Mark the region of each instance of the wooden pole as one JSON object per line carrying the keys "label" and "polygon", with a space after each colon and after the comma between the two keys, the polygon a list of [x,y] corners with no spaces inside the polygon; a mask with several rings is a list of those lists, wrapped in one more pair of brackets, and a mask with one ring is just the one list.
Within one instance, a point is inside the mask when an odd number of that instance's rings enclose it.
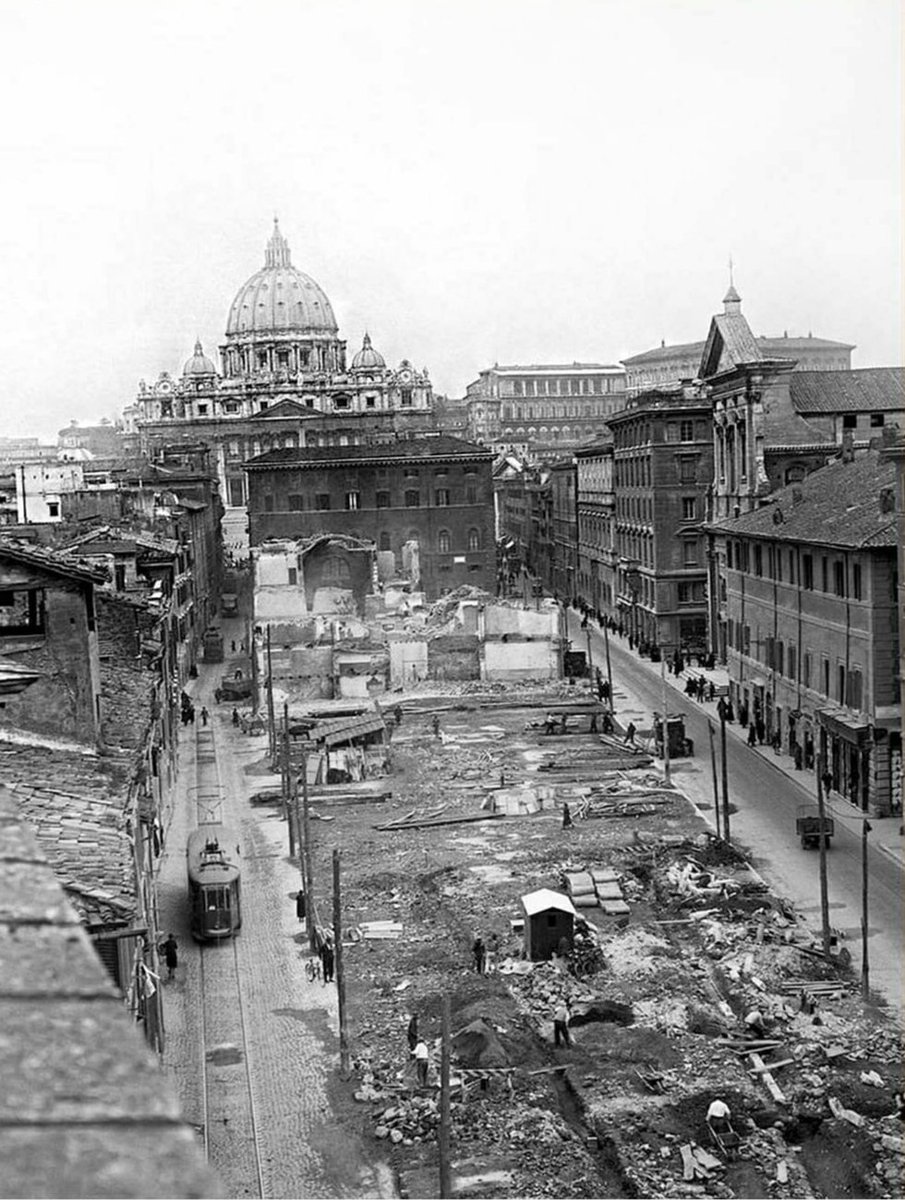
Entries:
{"label": "wooden pole", "polygon": [[346,1017],[346,1002],[342,942],[342,925],[340,875],[340,850],[333,849],[333,930],[335,978],[337,990],[340,1050],[340,1066],[343,1074],[348,1075],[350,1063]]}
{"label": "wooden pole", "polygon": [[307,770],[307,763],[302,776],[302,843],[301,852],[304,858],[304,874],[306,881],[306,928],[309,940],[309,945],[313,945],[314,917],[314,886],[312,865]]}
{"label": "wooden pole", "polygon": [[288,703],[284,702],[282,728],[280,739],[281,793],[282,798],[283,816],[288,821],[289,831],[289,852],[291,857],[295,855],[296,831],[290,806],[291,792],[291,776],[289,746],[288,717]]}
{"label": "wooden pole", "polygon": [[270,626],[268,624],[266,636],[267,684],[268,723],[269,741],[269,750],[272,762],[276,762],[277,747],[276,726],[272,681],[271,632]]}
{"label": "wooden pole", "polygon": [[438,1132],[439,1172],[439,1190],[440,1200],[450,1200],[452,1195],[450,1151],[451,1116],[450,1107],[450,1005],[448,993],[443,996],[442,1011],[440,1088],[440,1120]]}
{"label": "wooden pole", "polygon": [[721,837],[720,803],[717,765],[717,761],[713,723],[708,718],[708,731],[709,735],[713,790],[715,814],[715,824],[717,836]]}
{"label": "wooden pole", "polygon": [[585,628],[587,648],[588,675],[592,696],[595,694],[595,685],[593,663],[590,625]]}
{"label": "wooden pole", "polygon": [[826,851],[825,825],[826,821],[825,800],[823,788],[824,758],[822,752],[818,757],[817,780],[817,795],[819,826],[819,874],[822,941],[823,952],[828,958],[831,952],[831,934],[829,916],[829,908]]}
{"label": "wooden pole", "polygon": [[608,634],[608,619],[605,618],[603,624],[604,641],[606,662],[607,676],[609,691],[609,703],[611,711],[615,712],[614,696],[613,689],[609,639]]}
{"label": "wooden pole", "polygon": [[[304,856],[302,852],[302,826],[298,778],[292,779],[290,772],[291,784],[291,798],[293,818],[295,825],[298,848],[298,859],[301,887],[306,899],[306,913],[308,900]],[[303,749],[301,761],[301,770],[304,778],[307,772],[307,755]]]}
{"label": "wooden pole", "polygon": [[666,669],[665,661],[661,656],[661,675],[663,710],[662,728],[663,732],[663,750],[665,783],[671,784],[671,779],[669,749],[668,704]]}
{"label": "wooden pole", "polygon": [[872,828],[866,818],[863,822],[862,833],[862,952],[861,985],[862,999],[867,1003],[870,994],[869,973],[869,918],[868,895],[868,836]]}
{"label": "wooden pole", "polygon": [[727,844],[730,842],[730,824],[728,774],[727,738],[726,729],[726,702],[724,698],[720,700],[719,710],[721,733],[721,767],[723,814],[724,838]]}

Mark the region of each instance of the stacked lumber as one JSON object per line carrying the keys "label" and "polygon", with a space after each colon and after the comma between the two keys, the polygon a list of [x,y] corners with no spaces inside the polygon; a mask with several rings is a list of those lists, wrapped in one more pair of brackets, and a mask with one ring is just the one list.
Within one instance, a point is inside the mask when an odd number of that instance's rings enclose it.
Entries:
{"label": "stacked lumber", "polygon": [[563,872],[564,886],[575,908],[602,907],[606,915],[625,915],[629,913],[629,907],[624,898],[617,873],[609,868],[593,868],[587,872]]}

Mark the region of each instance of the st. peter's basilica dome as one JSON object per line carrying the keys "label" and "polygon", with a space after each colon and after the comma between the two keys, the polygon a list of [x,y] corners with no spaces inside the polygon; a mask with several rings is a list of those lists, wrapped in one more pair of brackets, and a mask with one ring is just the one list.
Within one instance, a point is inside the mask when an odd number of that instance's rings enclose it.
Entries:
{"label": "st. peter's basilica dome", "polygon": [[186,361],[183,370],[183,377],[208,377],[216,375],[216,368],[211,359],[204,354],[200,340],[196,340],[193,356]]}
{"label": "st. peter's basilica dome", "polygon": [[329,300],[317,282],[291,265],[289,246],[275,219],[273,233],[266,248],[265,266],[251,277],[238,292],[229,311],[226,336],[246,334],[301,333],[308,332],[337,334],[338,326]]}
{"label": "st. peter's basilica dome", "polygon": [[373,348],[369,334],[365,332],[361,350],[357,352],[352,361],[352,370],[368,370],[383,369],[386,365],[385,360],[381,354]]}

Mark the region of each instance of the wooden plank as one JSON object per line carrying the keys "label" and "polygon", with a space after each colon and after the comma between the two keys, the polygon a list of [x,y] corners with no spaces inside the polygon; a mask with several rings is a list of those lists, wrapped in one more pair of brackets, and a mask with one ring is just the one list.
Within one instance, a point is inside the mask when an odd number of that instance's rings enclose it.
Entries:
{"label": "wooden plank", "polygon": [[796,1061],[792,1058],[786,1058],[778,1061],[768,1063],[759,1068],[757,1067],[750,1068],[748,1073],[755,1076],[761,1074],[765,1071],[771,1071],[776,1070],[787,1065],[793,1065]]}
{"label": "wooden plank", "polygon": [[717,1170],[723,1167],[721,1160],[717,1158],[702,1147],[696,1146],[693,1152],[695,1158],[705,1170]]}
{"label": "wooden plank", "polygon": [[685,1144],[679,1147],[683,1162],[683,1179],[688,1182],[692,1181],[696,1178],[709,1178],[709,1173],[695,1158],[690,1144]]}
{"label": "wooden plank", "polygon": [[778,1103],[785,1105],[787,1102],[786,1098],[774,1079],[770,1072],[770,1068],[764,1064],[763,1060],[758,1052],[750,1052],[749,1057],[752,1065],[755,1069],[756,1073],[760,1074],[763,1081],[774,1100]]}

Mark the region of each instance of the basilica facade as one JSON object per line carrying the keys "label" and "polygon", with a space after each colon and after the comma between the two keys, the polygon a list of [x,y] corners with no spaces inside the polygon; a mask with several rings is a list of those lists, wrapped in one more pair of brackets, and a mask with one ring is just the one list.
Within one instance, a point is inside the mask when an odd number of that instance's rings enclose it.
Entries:
{"label": "basilica facade", "polygon": [[273,449],[355,445],[396,440],[399,436],[435,429],[433,391],[427,371],[404,359],[392,369],[367,335],[349,363],[330,300],[317,282],[292,264],[289,245],[275,219],[263,266],[240,287],[228,310],[225,339],[219,350],[219,368],[198,341],[178,377],[163,370],[153,383],[141,382],[135,401],[124,410],[125,431],[134,450],[154,456],[163,448],[189,443],[206,445],[212,452],[225,506],[243,520],[247,497],[243,462]]}

